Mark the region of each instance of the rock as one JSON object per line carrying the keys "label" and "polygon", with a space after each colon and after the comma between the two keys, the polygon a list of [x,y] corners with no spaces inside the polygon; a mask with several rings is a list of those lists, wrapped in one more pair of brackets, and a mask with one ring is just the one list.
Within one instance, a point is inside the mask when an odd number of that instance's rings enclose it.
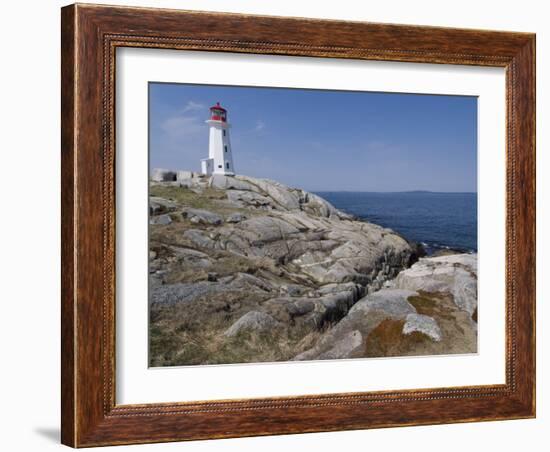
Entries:
{"label": "rock", "polygon": [[419,332],[428,336],[433,340],[437,342],[441,341],[442,335],[440,327],[434,319],[430,317],[425,315],[415,314],[412,313],[407,315],[405,324],[404,324],[402,332],[405,336],[414,332]]}
{"label": "rock", "polygon": [[267,208],[276,208],[276,204],[274,203],[272,199],[260,194],[254,192],[239,190],[227,190],[227,196],[228,200],[237,207],[242,207]]}
{"label": "rock", "polygon": [[211,263],[209,256],[205,253],[195,250],[188,248],[171,245],[169,248],[174,255],[177,259],[178,263],[182,263],[185,267],[200,268],[204,268],[208,267]]}
{"label": "rock", "polygon": [[166,214],[161,214],[163,215],[154,216],[150,217],[150,219],[149,223],[155,225],[168,225],[172,223],[172,220],[170,216]]}
{"label": "rock", "polygon": [[259,179],[243,176],[212,175],[209,185],[214,188],[227,190],[227,194],[230,201],[254,207],[268,207],[272,209],[286,211],[303,210],[316,216],[327,217],[336,217],[342,219],[352,219],[352,216],[338,210],[328,202],[317,195],[302,190],[289,188],[278,182],[266,179]]}
{"label": "rock", "polygon": [[230,283],[232,288],[244,289],[248,289],[253,288],[268,292],[274,290],[275,286],[274,284],[261,278],[245,273],[237,273],[236,278],[232,279]]}
{"label": "rock", "polygon": [[356,299],[353,293],[349,291],[344,291],[336,293],[314,297],[294,297],[286,296],[274,298],[265,303],[265,309],[272,315],[282,321],[296,320],[303,324],[307,324],[314,329],[321,330],[325,325],[336,323],[346,315],[351,307],[355,303]]}
{"label": "rock", "polygon": [[229,190],[229,189],[251,191],[255,191],[259,189],[256,186],[250,183],[232,176],[216,174],[213,174],[210,179],[209,186],[220,189]]}
{"label": "rock", "polygon": [[206,210],[200,209],[194,209],[190,208],[183,211],[182,215],[188,219],[193,223],[199,224],[220,225],[223,221],[221,216],[215,213]]}
{"label": "rock", "polygon": [[394,281],[395,287],[412,290],[431,292],[444,292],[452,294],[456,305],[461,309],[472,315],[477,307],[477,254],[454,254],[429,258],[422,258],[410,268],[401,272]]}
{"label": "rock", "polygon": [[[290,188],[273,181],[242,176],[215,175],[211,177],[193,177],[194,190],[205,182],[217,190],[225,190],[226,200],[220,197],[219,206],[253,210],[255,216],[247,218],[240,212],[230,214],[223,227],[218,229],[216,237],[211,238],[215,243],[206,241],[196,232],[190,238],[199,246],[223,250],[249,257],[267,258],[286,267],[292,265],[292,273],[298,272],[302,278],[311,279],[318,285],[352,282],[376,290],[410,263],[414,251],[405,240],[393,232],[370,223],[350,220],[350,216],[339,211],[318,196],[298,189]],[[214,211],[186,208],[186,214],[193,223],[209,226],[219,225],[221,215]],[[262,216],[258,214],[260,208],[269,212]]]}
{"label": "rock", "polygon": [[247,217],[244,215],[240,213],[233,213],[228,216],[227,217],[225,221],[228,223],[238,223],[244,221]]}
{"label": "rock", "polygon": [[293,284],[284,284],[280,286],[280,293],[283,295],[287,295],[291,297],[298,297],[304,294],[304,293],[307,289],[304,287],[299,285]]}
{"label": "rock", "polygon": [[323,324],[327,322],[334,322],[339,320],[346,315],[355,302],[354,294],[350,292],[345,291],[320,297],[320,301],[324,309],[322,323]]}
{"label": "rock", "polygon": [[408,301],[408,297],[416,294],[416,292],[405,290],[387,289],[366,296],[353,305],[347,314],[332,328],[326,331],[312,348],[297,355],[293,360],[327,359],[334,352],[329,352],[341,342],[347,342],[352,331],[358,331],[362,338],[367,338],[372,331],[385,319],[404,320],[408,314],[416,313],[415,309]]}
{"label": "rock", "polygon": [[152,181],[161,182],[176,181],[176,172],[165,169],[156,168],[152,170],[151,175],[151,179]]}
{"label": "rock", "polygon": [[303,299],[285,305],[288,312],[291,317],[295,317],[302,316],[311,312],[315,309],[315,304],[311,300]]}
{"label": "rock", "polygon": [[175,210],[177,206],[174,202],[160,197],[151,196],[149,199],[149,207],[150,215],[157,215],[163,213],[170,212]]}
{"label": "rock", "polygon": [[375,284],[374,289],[380,288],[385,280],[394,276],[397,272],[406,267],[412,256],[410,247],[406,241],[395,234],[383,233],[379,227],[368,223],[362,223],[361,227],[357,228],[360,222],[343,221],[335,219],[326,219],[328,230],[324,238],[339,246],[332,246],[329,253],[316,250],[305,252],[291,262],[299,265],[304,273],[322,284],[333,283],[356,282],[363,286]]}
{"label": "rock", "polygon": [[278,182],[266,179],[255,179],[244,176],[236,176],[236,179],[247,182],[257,187],[266,194],[282,208],[286,210],[294,210],[300,208],[300,198],[296,191],[290,189],[282,184],[278,183]]}
{"label": "rock", "polygon": [[337,209],[330,203],[319,196],[315,194],[311,193],[303,192],[306,200],[303,204],[303,208],[307,211],[309,211],[318,216],[327,217],[333,216],[342,219],[353,219],[353,216],[345,213]]}
{"label": "rock", "polygon": [[278,323],[273,317],[266,313],[255,311],[250,311],[235,322],[230,328],[225,331],[224,336],[231,337],[236,335],[242,331],[254,331],[258,332],[267,331],[277,327]]}
{"label": "rock", "polygon": [[363,286],[355,283],[350,282],[348,283],[344,283],[338,284],[334,283],[325,285],[318,289],[317,292],[322,295],[327,294],[331,294],[339,292],[351,292],[355,302],[364,295],[364,291]]}
{"label": "rock", "polygon": [[401,319],[405,318],[409,314],[416,313],[415,308],[409,303],[408,298],[418,294],[414,291],[399,289],[384,289],[369,295],[358,301],[349,313],[360,312],[364,315],[374,311],[380,311],[384,313],[386,318]]}
{"label": "rock", "polygon": [[163,210],[161,205],[152,201],[150,201],[149,204],[149,213],[151,216],[160,214]]}
{"label": "rock", "polygon": [[240,236],[249,241],[253,246],[259,244],[265,244],[276,241],[284,240],[294,234],[298,234],[299,230],[290,224],[279,218],[263,216],[265,217],[256,217],[248,219],[240,223],[238,229],[233,231],[233,234]]}
{"label": "rock", "polygon": [[[216,175],[211,178],[199,177],[192,179],[205,181],[215,187],[238,187],[242,189],[224,188],[228,203],[221,198],[219,204],[225,208],[246,201],[269,207],[269,214],[259,216],[257,207],[245,206],[254,210],[254,217],[246,218],[241,212],[229,214],[225,223],[214,236],[203,231],[184,230],[183,235],[201,248],[223,250],[247,257],[268,258],[299,278],[308,279],[319,285],[351,283],[374,290],[379,288],[410,262],[413,251],[406,241],[391,231],[370,223],[353,221],[316,195],[290,188],[276,182],[251,178]],[[184,214],[193,222],[209,226],[219,225],[221,216],[217,212],[187,207]],[[288,199],[281,204],[281,194],[286,190]]]}
{"label": "rock", "polygon": [[320,354],[317,359],[337,359],[353,357],[353,354],[362,349],[363,339],[361,332],[357,330],[355,330],[346,334],[335,343],[332,348]]}
{"label": "rock", "polygon": [[191,241],[198,246],[205,249],[215,249],[217,245],[215,241],[208,237],[204,235],[202,231],[194,229],[191,229],[184,231],[183,236]]}

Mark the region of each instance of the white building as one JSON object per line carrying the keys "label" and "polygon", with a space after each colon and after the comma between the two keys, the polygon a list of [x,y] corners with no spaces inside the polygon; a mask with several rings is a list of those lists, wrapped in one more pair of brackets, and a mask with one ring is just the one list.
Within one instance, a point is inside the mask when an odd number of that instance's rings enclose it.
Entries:
{"label": "white building", "polygon": [[201,169],[202,173],[207,175],[216,174],[235,175],[234,171],[231,147],[229,136],[229,131],[230,125],[227,121],[227,111],[218,103],[210,109],[210,119],[205,122],[209,125],[209,155],[207,159],[201,159]]}

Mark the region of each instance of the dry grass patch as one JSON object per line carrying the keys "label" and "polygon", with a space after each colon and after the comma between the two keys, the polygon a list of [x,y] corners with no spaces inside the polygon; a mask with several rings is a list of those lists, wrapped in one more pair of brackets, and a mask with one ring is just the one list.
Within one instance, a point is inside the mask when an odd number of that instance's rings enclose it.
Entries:
{"label": "dry grass patch", "polygon": [[149,360],[151,366],[164,366],[287,361],[309,348],[318,340],[322,332],[314,329],[312,325],[287,323],[283,322],[278,326],[267,331],[243,331],[232,337],[225,336],[224,332],[236,321],[246,313],[255,310],[264,310],[265,304],[273,294],[241,290],[228,291],[199,298],[191,302],[168,305],[154,305],[150,307],[149,347],[150,351]]}
{"label": "dry grass patch", "polygon": [[397,320],[387,319],[383,321],[370,333],[365,342],[365,356],[370,357],[375,357],[398,356],[407,355],[414,351],[420,344],[430,341],[429,337],[419,332],[414,332],[411,334],[403,335],[402,332],[405,321]]}
{"label": "dry grass patch", "polygon": [[433,292],[435,293],[420,291],[418,296],[410,296],[408,299],[409,303],[413,305],[418,313],[419,314],[425,315],[436,318],[441,318],[449,320],[453,318],[453,314],[457,309],[456,305],[454,304],[452,295],[450,294]]}
{"label": "dry grass patch", "polygon": [[265,332],[243,331],[232,337],[228,337],[223,334],[232,323],[220,320],[207,322],[199,328],[186,322],[176,326],[167,322],[152,324],[150,328],[150,366],[169,366],[219,364],[287,361],[311,346],[320,336],[321,332],[312,332],[310,328],[302,326],[292,327],[277,327]]}
{"label": "dry grass patch", "polygon": [[430,337],[420,332],[403,335],[402,331],[406,320],[398,320],[388,319],[384,320],[370,333],[365,342],[365,356],[370,357],[403,356],[409,356],[474,353],[477,349],[477,325],[472,321],[472,317],[466,312],[459,309],[454,303],[452,295],[447,293],[432,293],[420,291],[418,295],[409,297],[408,301],[413,305],[418,313],[431,317],[438,323],[442,333],[442,340],[438,342],[433,341]]}
{"label": "dry grass patch", "polygon": [[196,208],[204,208],[204,205],[210,204],[212,200],[219,200],[227,198],[225,191],[212,188],[204,188],[200,194],[190,189],[183,187],[159,185],[151,185],[149,195],[164,198],[188,206]]}
{"label": "dry grass patch", "polygon": [[199,193],[185,187],[156,185],[151,185],[149,195],[163,198],[181,204],[182,206],[212,211],[219,214],[242,213],[250,217],[255,214],[254,209],[250,209],[235,207],[227,204],[227,194],[225,190],[221,190],[209,187],[201,189]]}

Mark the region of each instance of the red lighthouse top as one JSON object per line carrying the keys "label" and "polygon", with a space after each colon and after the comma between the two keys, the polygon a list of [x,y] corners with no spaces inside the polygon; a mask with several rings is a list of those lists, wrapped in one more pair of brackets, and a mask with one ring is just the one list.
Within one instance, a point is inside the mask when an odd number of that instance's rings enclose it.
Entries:
{"label": "red lighthouse top", "polygon": [[211,117],[210,119],[213,120],[219,121],[226,122],[227,116],[227,110],[222,107],[221,106],[219,102],[217,102],[215,106],[210,107]]}

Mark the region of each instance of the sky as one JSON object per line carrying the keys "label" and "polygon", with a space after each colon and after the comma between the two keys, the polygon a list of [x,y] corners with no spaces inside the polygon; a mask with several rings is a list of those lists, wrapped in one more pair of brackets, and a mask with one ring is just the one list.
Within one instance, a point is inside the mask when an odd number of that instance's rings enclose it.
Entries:
{"label": "sky", "polygon": [[442,192],[477,192],[477,97],[457,96],[270,88],[154,83],[149,83],[149,155],[151,168],[161,168],[200,171],[200,159],[208,157],[208,125],[209,107],[218,102],[227,109],[235,173],[276,180],[287,185],[311,191],[375,191],[382,192],[424,190]]}

